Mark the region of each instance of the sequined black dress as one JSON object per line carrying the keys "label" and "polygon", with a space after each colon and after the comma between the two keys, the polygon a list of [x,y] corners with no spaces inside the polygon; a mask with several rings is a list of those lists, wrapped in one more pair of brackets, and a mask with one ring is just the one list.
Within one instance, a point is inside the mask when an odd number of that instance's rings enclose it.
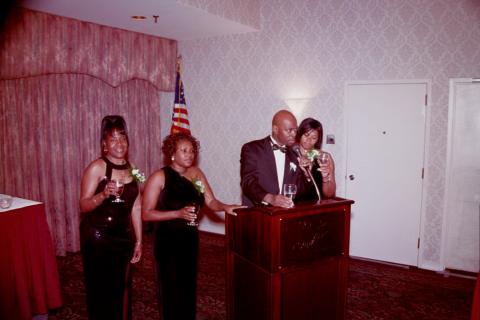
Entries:
{"label": "sequined black dress", "polygon": [[[135,243],[135,236],[131,219],[131,211],[135,200],[139,192],[136,180],[124,185],[124,190],[121,196],[123,203],[113,203],[111,198],[107,198],[103,203],[94,210],[85,214],[80,226],[81,248],[84,270],[88,314],[90,320],[104,319],[131,319],[131,309],[130,300],[131,290],[130,261],[132,257]],[[94,194],[101,193],[112,174],[112,169],[125,170],[131,166],[127,163],[121,166],[113,164],[108,159],[103,158],[107,165],[105,179],[100,182]]]}
{"label": "sequined black dress", "polygon": [[[154,254],[157,266],[157,276],[159,291],[159,308],[164,320],[195,320],[196,308],[196,288],[198,247],[199,237],[197,228],[186,225],[187,221],[182,219],[155,222],[155,233]],[[165,175],[165,181],[164,188],[160,193],[156,209],[162,211],[181,209],[194,201],[203,206],[204,200],[203,194],[198,192],[191,181],[183,177],[169,166],[163,168]]]}

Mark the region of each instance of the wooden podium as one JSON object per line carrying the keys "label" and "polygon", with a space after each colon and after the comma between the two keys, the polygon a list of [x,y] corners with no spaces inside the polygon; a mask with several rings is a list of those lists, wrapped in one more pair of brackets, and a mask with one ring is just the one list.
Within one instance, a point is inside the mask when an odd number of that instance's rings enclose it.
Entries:
{"label": "wooden podium", "polygon": [[237,216],[227,215],[226,224],[227,254],[227,319],[246,320],[292,320],[345,319],[345,313],[348,269],[350,217],[350,207],[353,201],[339,198],[324,200],[319,204],[300,204],[290,209],[274,207],[253,208],[236,210]]}

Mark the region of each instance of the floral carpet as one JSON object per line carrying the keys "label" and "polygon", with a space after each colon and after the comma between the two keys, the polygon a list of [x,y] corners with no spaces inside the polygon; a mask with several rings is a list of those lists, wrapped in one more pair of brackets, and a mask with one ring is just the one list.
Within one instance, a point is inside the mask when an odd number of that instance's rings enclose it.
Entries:
{"label": "floral carpet", "polygon": [[[347,305],[347,319],[358,320],[369,319],[459,319],[469,319],[475,280],[456,277],[446,277],[437,273],[414,268],[408,269],[399,267],[352,259],[350,265]],[[201,233],[198,284],[197,320],[214,320],[226,318],[225,295],[225,241],[223,236]],[[79,253],[71,253],[66,256],[57,258],[63,293],[64,307],[51,312],[49,319],[87,319],[81,257]],[[156,297],[156,287],[152,251],[152,236],[148,234],[145,237],[144,253],[142,260],[135,266],[133,278],[133,319],[159,319]]]}

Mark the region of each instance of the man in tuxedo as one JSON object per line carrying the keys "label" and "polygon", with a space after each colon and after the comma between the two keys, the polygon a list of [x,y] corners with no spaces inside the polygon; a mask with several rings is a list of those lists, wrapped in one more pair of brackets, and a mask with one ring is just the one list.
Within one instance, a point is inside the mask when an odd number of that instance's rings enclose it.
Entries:
{"label": "man in tuxedo", "polygon": [[292,199],[282,195],[283,184],[290,183],[296,184],[298,188],[302,189],[303,181],[304,178],[299,165],[297,157],[289,147],[295,143],[295,138],[297,130],[297,122],[295,116],[290,112],[286,110],[280,110],[274,116],[272,120],[272,131],[270,135],[262,139],[249,142],[243,145],[241,152],[241,174],[242,204],[251,207],[255,205],[270,205],[287,208],[293,206]]}

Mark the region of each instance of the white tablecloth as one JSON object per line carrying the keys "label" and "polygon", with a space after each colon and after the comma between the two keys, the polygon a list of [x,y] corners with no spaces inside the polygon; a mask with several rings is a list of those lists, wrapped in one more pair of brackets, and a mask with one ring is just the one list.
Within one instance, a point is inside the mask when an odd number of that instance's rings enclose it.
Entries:
{"label": "white tablecloth", "polygon": [[[13,197],[13,201],[11,206],[9,208],[5,209],[0,208],[0,212],[5,212],[21,208],[38,204],[42,203],[40,202],[38,202],[21,198],[14,197],[12,196]],[[0,194],[0,198],[2,196],[4,196],[4,194]]]}

